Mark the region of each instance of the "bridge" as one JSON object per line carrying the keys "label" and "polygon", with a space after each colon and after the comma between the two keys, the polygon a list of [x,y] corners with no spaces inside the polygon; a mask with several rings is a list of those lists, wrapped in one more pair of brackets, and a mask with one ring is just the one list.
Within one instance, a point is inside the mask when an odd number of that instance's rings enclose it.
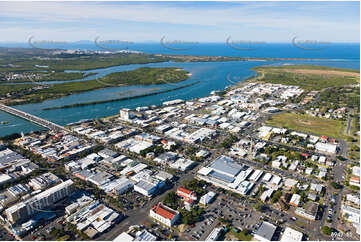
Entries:
{"label": "bridge", "polygon": [[0,110],[15,116],[22,118],[38,125],[46,128],[51,130],[58,131],[62,131],[69,132],[71,131],[62,126],[51,122],[47,120],[43,119],[33,115],[19,110],[2,104],[0,104]]}

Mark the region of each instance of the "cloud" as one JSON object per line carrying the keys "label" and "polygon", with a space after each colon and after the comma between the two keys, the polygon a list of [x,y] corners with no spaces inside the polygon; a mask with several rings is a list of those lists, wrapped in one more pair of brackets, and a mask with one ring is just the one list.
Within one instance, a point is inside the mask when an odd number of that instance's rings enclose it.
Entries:
{"label": "cloud", "polygon": [[15,27],[13,31],[11,28],[0,28],[1,39],[14,39],[10,33],[22,38],[30,30],[40,36],[51,36],[55,38],[66,38],[72,40],[83,39],[93,34],[93,38],[98,35],[112,35],[117,38],[128,35],[132,41],[151,39],[158,40],[162,35],[166,34],[187,40],[192,40],[206,41],[211,39],[215,41],[224,41],[224,35],[248,35],[250,39],[272,41],[287,41],[289,35],[302,33],[307,38],[336,41],[359,41],[359,12],[353,10],[355,3],[345,3],[341,4],[329,3],[293,3],[257,2],[249,3],[245,2],[221,3],[167,3],[137,2],[133,3],[123,2],[118,3],[110,2],[0,2],[2,25]]}

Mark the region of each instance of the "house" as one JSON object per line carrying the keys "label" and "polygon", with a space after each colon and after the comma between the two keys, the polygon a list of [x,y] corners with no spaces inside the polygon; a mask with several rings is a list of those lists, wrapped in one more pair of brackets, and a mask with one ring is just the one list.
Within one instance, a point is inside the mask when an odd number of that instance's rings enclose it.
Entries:
{"label": "house", "polygon": [[293,194],[291,199],[289,203],[289,204],[293,206],[298,207],[300,203],[301,197],[299,194]]}
{"label": "house", "polygon": [[326,160],[326,157],[324,156],[320,156],[318,160],[319,163],[321,164],[325,164]]}
{"label": "house", "polygon": [[189,190],[182,187],[179,187],[177,190],[176,194],[182,198],[184,202],[184,204],[187,210],[191,210],[190,209],[194,202],[197,198],[195,192]]}
{"label": "house", "polygon": [[170,227],[174,225],[176,223],[180,216],[178,211],[176,211],[164,205],[160,202],[158,204],[153,206],[153,207],[150,211],[150,217],[151,217],[160,222]]}
{"label": "house", "polygon": [[269,189],[265,191],[261,194],[260,199],[260,200],[264,202],[268,199],[273,195],[274,191],[273,189]]}
{"label": "house", "polygon": [[262,223],[255,233],[254,236],[254,238],[260,241],[271,241],[274,235],[277,228],[278,227],[268,222],[262,222]]}
{"label": "house", "polygon": [[319,184],[311,183],[311,185],[310,190],[313,191],[317,192],[318,193],[322,192],[323,188],[323,185]]}
{"label": "house", "polygon": [[298,181],[294,179],[288,178],[284,181],[285,189],[289,190],[291,189],[298,184]]}
{"label": "house", "polygon": [[360,187],[360,178],[358,177],[351,177],[349,183],[349,184],[353,186],[357,186]]}
{"label": "house", "polygon": [[352,175],[360,177],[360,167],[359,166],[356,166],[352,167]]}
{"label": "house", "polygon": [[312,174],[313,170],[313,168],[309,167],[305,169],[305,174],[310,175]]}
{"label": "house", "polygon": [[307,197],[309,200],[316,201],[317,199],[317,195],[312,193],[309,193]]}

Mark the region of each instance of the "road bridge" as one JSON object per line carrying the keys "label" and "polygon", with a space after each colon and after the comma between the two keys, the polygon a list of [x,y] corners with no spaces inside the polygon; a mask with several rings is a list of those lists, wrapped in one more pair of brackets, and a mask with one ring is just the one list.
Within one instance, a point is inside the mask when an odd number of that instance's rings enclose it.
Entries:
{"label": "road bridge", "polygon": [[60,131],[70,132],[71,131],[62,126],[49,121],[36,116],[19,110],[2,104],[0,104],[0,110],[10,114],[24,119],[41,126],[51,130]]}

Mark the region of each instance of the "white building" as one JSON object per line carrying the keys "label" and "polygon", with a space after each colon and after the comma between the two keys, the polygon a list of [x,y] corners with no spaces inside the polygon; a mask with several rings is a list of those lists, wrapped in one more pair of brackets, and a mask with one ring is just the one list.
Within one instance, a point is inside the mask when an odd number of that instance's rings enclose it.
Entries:
{"label": "white building", "polygon": [[206,241],[217,241],[217,240],[220,236],[223,230],[223,228],[221,227],[217,228],[216,228],[212,230],[212,231],[205,240]]}
{"label": "white building", "polygon": [[119,118],[123,120],[128,121],[135,117],[134,113],[132,113],[130,109],[120,109],[119,114]]}
{"label": "white building", "polygon": [[216,195],[217,194],[211,191],[201,197],[199,203],[205,205],[209,204],[214,198]]}
{"label": "white building", "polygon": [[16,223],[25,220],[30,216],[42,209],[47,207],[51,207],[53,205],[58,201],[63,198],[67,196],[72,192],[73,182],[72,180],[68,180],[61,183],[47,190],[46,190],[23,202],[18,203],[7,209],[5,211],[7,218],[11,223]]}
{"label": "white building", "polygon": [[181,158],[177,159],[174,163],[169,164],[170,168],[177,169],[183,171],[184,171],[191,168],[191,167],[195,165],[195,162],[191,160],[183,158]]}
{"label": "white building", "polygon": [[149,196],[151,196],[160,188],[166,183],[154,177],[150,177],[144,180],[141,180],[134,185],[134,191],[135,191],[145,196],[151,197]]}
{"label": "white building", "polygon": [[154,206],[150,211],[150,217],[151,217],[160,222],[170,227],[174,225],[179,218],[179,212],[172,209],[164,205],[160,202],[156,205],[154,205]]}
{"label": "white building", "polygon": [[303,235],[304,234],[300,232],[289,227],[286,227],[280,240],[282,242],[291,242],[302,241]]}
{"label": "white building", "polygon": [[298,207],[300,203],[301,197],[299,194],[293,194],[291,199],[289,203],[291,205]]}
{"label": "white building", "polygon": [[348,222],[359,224],[360,224],[360,210],[352,207],[350,206],[342,205],[342,214]]}
{"label": "white building", "polygon": [[318,142],[319,143],[316,143],[315,147],[317,151],[322,152],[330,153],[332,154],[336,154],[337,150],[337,145],[333,144],[330,144]]}
{"label": "white building", "polygon": [[259,227],[255,233],[254,238],[260,241],[271,241],[275,232],[277,228],[278,227],[268,222],[262,222],[261,226]]}

